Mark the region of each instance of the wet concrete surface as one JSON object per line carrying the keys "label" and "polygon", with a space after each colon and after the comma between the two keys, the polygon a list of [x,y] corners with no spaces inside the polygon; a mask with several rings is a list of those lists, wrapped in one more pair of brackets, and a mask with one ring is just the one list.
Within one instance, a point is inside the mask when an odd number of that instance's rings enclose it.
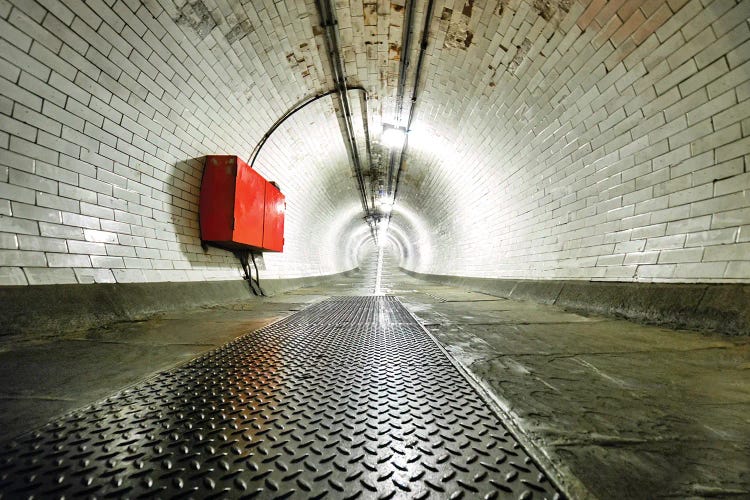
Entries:
{"label": "wet concrete surface", "polygon": [[246,303],[234,303],[183,313],[160,314],[144,321],[115,323],[102,328],[73,332],[53,338],[36,338],[28,341],[18,340],[0,345],[0,436],[2,440],[43,424],[53,416],[61,414],[102,398],[121,388],[134,384],[149,376],[189,360],[204,352],[286,316],[321,298],[317,296],[300,296],[292,297],[280,296]]}
{"label": "wet concrete surface", "polygon": [[[485,389],[492,405],[511,420],[511,426],[574,498],[750,498],[750,339],[644,326],[612,318],[583,316],[556,307],[503,299],[475,291],[425,282],[399,272],[392,258],[386,257],[382,279],[383,292],[397,295],[481,388]],[[122,323],[46,341],[18,342],[0,347],[0,441],[35,427],[60,414],[78,408],[285,316],[332,295],[372,295],[374,266],[369,264],[358,276],[342,277],[327,285],[303,288],[269,298],[202,309],[190,313],[161,315],[144,322]]]}
{"label": "wet concrete surface", "polygon": [[750,339],[645,326],[611,318],[575,314],[553,306],[496,298],[469,290],[420,282],[393,270],[383,281],[386,288],[399,295],[429,330],[485,390],[537,451],[542,462],[555,469],[572,497],[579,498],[750,498]]}

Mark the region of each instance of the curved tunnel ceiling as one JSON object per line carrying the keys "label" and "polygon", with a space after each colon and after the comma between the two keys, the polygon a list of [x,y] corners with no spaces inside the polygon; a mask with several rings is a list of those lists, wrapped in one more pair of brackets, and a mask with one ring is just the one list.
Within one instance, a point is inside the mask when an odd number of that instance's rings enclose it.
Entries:
{"label": "curved tunnel ceiling", "polygon": [[[321,0],[291,2],[122,0],[106,5],[80,3],[74,12],[60,2],[15,2],[0,13],[8,23],[34,33],[34,38],[15,30],[7,51],[3,109],[12,109],[0,179],[4,185],[0,215],[9,221],[10,233],[67,238],[67,252],[77,256],[32,265],[63,268],[30,278],[23,255],[11,258],[3,283],[218,279],[238,276],[233,258],[225,252],[200,249],[196,212],[204,154],[236,154],[246,159],[276,120],[305,99],[337,88],[333,72],[344,71],[346,86],[366,89],[348,91],[350,132],[362,165],[359,174],[352,161],[341,98],[334,93],[296,112],[269,137],[253,166],[287,195],[286,244],[283,254],[265,254],[267,277],[288,277],[335,273],[351,268],[379,218],[390,222],[387,239],[400,253],[402,266],[421,272],[472,276],[638,280],[747,280],[748,208],[748,107],[750,2],[682,0],[457,0],[452,2],[355,0],[335,3],[337,59],[326,47],[332,26],[322,26]],[[35,204],[24,190],[51,180],[62,201],[46,201],[44,215],[25,206]],[[383,131],[390,126],[410,128],[404,156],[382,144]],[[396,194],[393,213],[379,211],[376,200]],[[15,222],[28,212],[36,227]],[[85,247],[75,242],[85,239],[109,247]],[[40,126],[34,112],[54,121]],[[73,207],[69,198],[87,200]]]}
{"label": "curved tunnel ceiling", "polygon": [[[669,236],[691,213],[651,213],[654,208],[666,210],[676,205],[667,183],[675,174],[665,169],[692,156],[696,140],[715,131],[708,127],[694,134],[679,112],[668,112],[696,95],[677,86],[687,76],[731,53],[739,67],[742,35],[721,38],[722,32],[743,30],[743,9],[731,11],[731,3],[714,2],[705,9],[695,2],[618,2],[522,1],[435,3],[428,23],[424,18],[429,2],[404,3],[340,3],[336,11],[341,52],[348,83],[368,89],[367,115],[372,151],[366,165],[369,197],[399,195],[390,222],[397,239],[407,248],[401,264],[416,271],[471,275],[543,278],[686,279],[701,275],[678,261],[650,261],[654,251],[668,251],[673,243],[654,239]],[[319,50],[317,59],[304,54],[305,42],[295,45],[290,36],[286,62],[307,65],[302,78],[309,92],[319,91],[333,82],[315,4],[309,1],[303,18],[309,22]],[[383,125],[407,126],[412,94],[417,96],[399,187],[395,183],[400,158],[381,143]],[[340,166],[339,180],[348,177],[346,150],[327,140],[329,161]],[[429,30],[419,82],[415,80],[424,26]],[[676,20],[691,12],[705,20],[680,30]],[[358,215],[344,230],[339,241],[358,237]],[[680,53],[678,44],[707,42],[712,51],[699,47]],[[319,133],[316,126],[284,132],[310,136]],[[410,50],[404,51],[406,21],[410,16]],[[719,266],[703,265],[706,278],[715,278]],[[663,174],[653,181],[640,179],[661,169]],[[684,189],[696,189],[699,185],[683,179]],[[361,129],[356,138],[362,149],[366,137]],[[722,91],[705,89],[709,101]],[[699,200],[684,192],[687,206]],[[696,256],[685,264],[705,264]],[[675,121],[674,131],[659,132]],[[735,70],[747,76],[746,65]],[[361,114],[353,122],[361,125]]]}

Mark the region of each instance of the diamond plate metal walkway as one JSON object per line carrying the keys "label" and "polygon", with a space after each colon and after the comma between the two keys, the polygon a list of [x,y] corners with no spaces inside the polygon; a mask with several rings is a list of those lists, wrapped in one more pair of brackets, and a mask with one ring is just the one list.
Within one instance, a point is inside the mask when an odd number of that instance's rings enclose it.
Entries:
{"label": "diamond plate metal walkway", "polygon": [[0,497],[193,498],[461,498],[561,498],[556,489],[453,364],[395,297],[334,297],[236,340],[190,362],[54,422],[0,449]]}

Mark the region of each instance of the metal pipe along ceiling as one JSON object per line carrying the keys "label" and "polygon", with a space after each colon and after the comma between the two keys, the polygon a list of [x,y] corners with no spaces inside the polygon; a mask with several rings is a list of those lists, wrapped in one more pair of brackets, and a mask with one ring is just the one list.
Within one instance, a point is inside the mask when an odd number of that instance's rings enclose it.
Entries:
{"label": "metal pipe along ceiling", "polygon": [[371,211],[367,197],[367,193],[354,131],[351,119],[351,110],[347,92],[347,85],[345,72],[338,48],[339,44],[338,30],[336,28],[337,22],[333,6],[329,0],[316,0],[316,6],[320,14],[322,25],[325,29],[325,41],[335,86],[340,105],[340,116],[346,146],[352,162],[357,180],[362,206],[365,213],[365,219],[370,226],[374,236],[374,230],[371,224]]}
{"label": "metal pipe along ceiling", "polygon": [[[424,26],[420,46],[420,50],[415,73],[415,77],[410,109],[406,127],[407,131],[411,129],[412,122],[414,117],[419,88],[419,84],[425,53],[428,45],[429,31],[434,5],[434,0],[429,0],[424,20]],[[408,132],[401,151],[398,170],[397,171],[393,194],[393,201],[395,202],[398,192],[399,184],[408,145]],[[389,221],[391,216],[389,214]]]}
{"label": "metal pipe along ceiling", "polygon": [[[404,27],[401,50],[401,57],[397,90],[396,103],[395,124],[401,127],[401,122],[404,104],[404,98],[409,66],[410,65],[411,39],[413,32],[413,14],[415,1],[411,0],[407,0],[407,3],[404,18]],[[389,161],[387,173],[387,178],[386,193],[390,195],[393,191],[394,187],[393,185],[394,169],[396,161],[397,153],[394,148],[389,154]],[[400,163],[403,152],[403,148],[398,154]]]}
{"label": "metal pipe along ceiling", "polygon": [[[255,147],[248,160],[248,165],[254,165],[264,145],[270,137],[281,124],[297,112],[320,99],[335,93],[339,92],[339,88],[337,88],[305,98],[277,119],[274,123],[264,135]],[[364,87],[358,86],[347,87],[347,91],[356,90],[362,92],[365,102],[367,98],[367,92]],[[367,118],[366,114],[363,114],[364,123],[363,126],[368,131]],[[368,151],[369,153],[369,144]]]}

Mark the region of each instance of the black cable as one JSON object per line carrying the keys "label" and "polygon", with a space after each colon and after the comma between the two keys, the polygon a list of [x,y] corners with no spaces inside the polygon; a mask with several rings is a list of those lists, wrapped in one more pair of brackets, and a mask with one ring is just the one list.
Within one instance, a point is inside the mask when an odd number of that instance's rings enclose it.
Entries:
{"label": "black cable", "polygon": [[[336,88],[303,99],[277,119],[268,131],[267,131],[253,150],[249,159],[248,163],[252,168],[263,147],[275,130],[279,128],[281,124],[297,112],[316,101],[324,97],[340,92],[340,89]],[[347,86],[344,91],[359,91],[363,94],[362,109],[363,126],[365,133],[365,137],[370,167],[372,168],[371,150],[369,136],[369,129],[366,103],[369,98],[369,94],[365,88],[361,86]],[[361,171],[358,172],[358,181],[360,194],[363,199],[363,204],[366,213],[365,220],[370,227],[371,233],[374,239],[374,231],[369,221],[370,219],[369,209],[368,209]]]}
{"label": "black cable", "polygon": [[[413,31],[413,24],[412,20],[415,1],[411,0],[407,0],[406,9],[403,26],[404,26],[401,48],[401,58],[398,82],[397,87],[395,123],[399,124],[402,116],[405,90],[410,62],[410,55],[411,39]],[[389,154],[388,165],[386,172],[385,192],[389,195],[394,193],[394,173],[397,153],[392,149]],[[403,155],[403,147],[400,154]],[[399,156],[400,163],[402,156]]]}
{"label": "black cable", "polygon": [[337,93],[341,104],[347,137],[345,141],[347,148],[351,153],[353,163],[362,205],[366,215],[365,219],[369,226],[374,239],[374,229],[371,222],[371,212],[367,197],[367,192],[351,120],[351,112],[347,96],[350,90],[362,91],[364,99],[361,104],[366,147],[370,168],[372,170],[372,162],[366,101],[370,98],[365,88],[361,86],[351,86],[347,84],[343,66],[338,49],[338,35],[335,29],[337,23],[330,0],[315,0],[322,21],[321,25],[325,28],[325,38],[334,79],[335,88],[306,98],[279,117],[254,148],[249,158],[248,164],[253,167],[262,148],[273,133],[281,124],[294,114],[310,104],[324,97]]}
{"label": "black cable", "polygon": [[[252,272],[249,263],[249,256],[252,256],[254,265],[255,263],[254,256],[251,251],[244,249],[240,250],[235,250],[233,253],[239,260],[243,270],[243,279],[247,281],[254,295],[259,296],[265,296],[265,295],[260,287],[259,282],[254,281],[252,277]],[[259,276],[256,264],[256,276]]]}
{"label": "black cable", "polygon": [[[248,164],[253,167],[262,148],[273,133],[281,124],[297,112],[316,101],[322,98],[333,94],[340,93],[340,89],[336,88],[306,98],[299,102],[293,107],[276,120],[276,121],[264,135],[254,149],[249,159]],[[362,106],[363,127],[365,132],[365,138],[370,166],[372,165],[371,150],[369,142],[369,130],[366,105],[369,95],[366,89],[361,86],[349,86],[344,89],[345,92],[354,91],[362,92],[364,99]],[[367,217],[370,215],[364,183],[364,179],[361,172],[361,166],[355,166],[355,172],[357,176],[361,200]]]}
{"label": "black cable", "polygon": [[343,117],[344,139],[353,164],[364,212],[369,216],[370,212],[364,178],[359,157],[359,153],[354,134],[353,126],[351,122],[351,112],[347,95],[348,91],[345,70],[338,47],[338,33],[336,29],[337,21],[335,15],[335,8],[329,0],[314,0],[321,19],[321,24],[325,29],[325,40],[335,86],[338,90],[338,96]]}
{"label": "black cable", "polygon": [[252,259],[253,265],[255,268],[256,274],[256,278],[255,282],[260,293],[260,295],[265,297],[266,295],[263,290],[260,284],[260,279],[259,272],[254,252],[250,252],[251,257]]}
{"label": "black cable", "polygon": [[[368,165],[370,169],[370,175],[372,175],[372,171],[373,165],[371,148],[369,130],[368,113],[367,106],[368,96],[367,92],[363,89],[361,94],[360,105],[360,110],[362,117],[365,140],[366,152],[368,160]],[[374,196],[374,189],[370,189],[372,197],[373,195],[372,204],[373,209],[375,205]],[[351,87],[348,89],[352,89],[356,87]]]}
{"label": "black cable", "polygon": [[396,123],[400,122],[403,106],[404,92],[406,85],[408,68],[410,64],[409,58],[410,54],[411,37],[413,30],[413,26],[412,19],[415,1],[413,0],[408,0],[407,8],[405,13],[404,22],[405,29],[403,35],[401,50],[401,68],[399,74],[399,79],[397,89],[397,100]]}
{"label": "black cable", "polygon": [[[252,152],[248,162],[249,166],[253,166],[263,146],[273,133],[280,125],[294,114],[309,105],[326,96],[339,92],[338,88],[337,88],[305,98],[294,106],[280,117],[276,121],[264,135],[255,147]],[[347,90],[355,90],[363,92],[367,99],[367,92],[365,88],[361,86],[352,86],[347,88]],[[366,121],[366,115],[364,115]]]}

